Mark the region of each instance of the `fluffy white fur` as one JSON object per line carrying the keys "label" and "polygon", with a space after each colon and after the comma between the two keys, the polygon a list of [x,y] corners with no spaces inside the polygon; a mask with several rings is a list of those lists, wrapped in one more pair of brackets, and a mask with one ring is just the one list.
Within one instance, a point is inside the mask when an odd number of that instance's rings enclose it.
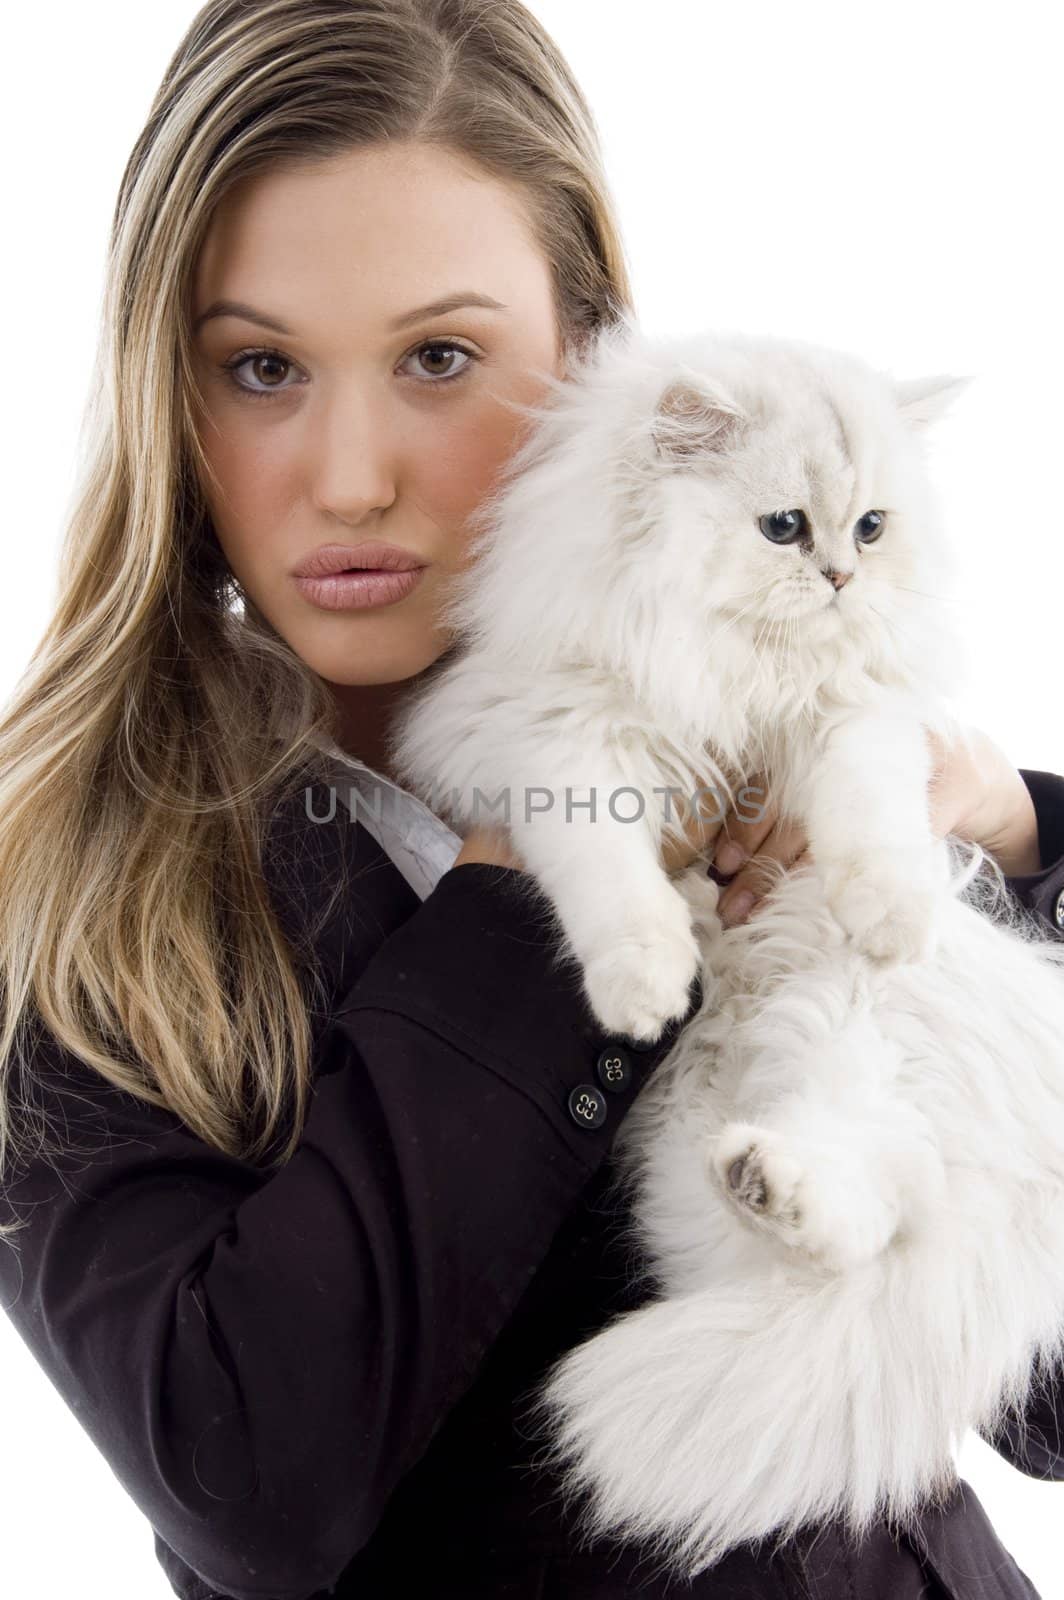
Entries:
{"label": "fluffy white fur", "polygon": [[[676,1571],[697,1574],[738,1542],[786,1535],[805,1522],[842,1515],[857,1533],[881,1515],[903,1527],[924,1497],[948,1491],[962,1432],[993,1428],[1064,1348],[1064,948],[1009,900],[993,862],[932,836],[926,727],[964,738],[950,707],[961,661],[949,614],[950,561],[926,475],[922,434],[959,385],[946,378],[902,385],[850,356],[791,341],[706,335],[651,341],[629,321],[601,335],[544,408],[493,502],[450,609],[459,651],[450,653],[396,728],[398,770],[460,826],[503,819],[557,919],[562,957],[579,963],[589,1002],[606,1030],[646,1041],[687,1008],[692,977],[702,975],[703,1005],[629,1112],[614,1149],[631,1194],[633,1229],[659,1297],[604,1329],[555,1364],[533,1408],[567,1492],[581,1498],[584,1530],[649,1540]],[[779,810],[802,821],[813,864],[782,874],[754,922],[725,932],[703,863],[671,879],[659,864],[667,787],[688,796],[714,774],[726,796],[752,773],[767,772]],[[809,518],[803,543],[771,543],[758,519],[797,507]],[[870,509],[886,513],[878,539],[860,545],[853,530]]]}

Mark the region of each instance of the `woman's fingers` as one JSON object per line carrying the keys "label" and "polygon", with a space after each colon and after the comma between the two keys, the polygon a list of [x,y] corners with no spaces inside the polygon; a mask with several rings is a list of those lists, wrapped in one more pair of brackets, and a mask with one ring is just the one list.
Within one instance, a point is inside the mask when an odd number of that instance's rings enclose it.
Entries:
{"label": "woman's fingers", "polygon": [[675,872],[707,852],[714,868],[723,876],[739,875],[721,899],[753,889],[759,896],[769,886],[763,871],[759,874],[757,863],[772,858],[787,867],[801,852],[808,841],[795,825],[782,826],[764,774],[757,774],[736,791],[734,805],[728,809],[716,785],[707,786],[693,811],[691,805],[683,804],[684,834],[680,840],[663,842],[663,863],[667,871]]}
{"label": "woman's fingers", "polygon": [[714,803],[713,794],[705,794],[695,806],[685,802],[675,809],[683,825],[683,834],[677,839],[667,838],[662,841],[663,867],[670,873],[681,870],[706,851],[719,834],[723,820],[722,807]]}
{"label": "woman's fingers", "polygon": [[806,855],[808,838],[797,823],[785,819],[773,826],[758,848],[720,895],[718,912],[727,927],[745,920],[758,900],[771,888],[779,876],[778,868],[788,869]]}
{"label": "woman's fingers", "polygon": [[778,814],[764,775],[758,774],[738,792],[736,807],[728,811],[717,838],[712,863],[719,872],[727,876],[737,871],[748,858],[755,854],[772,831],[777,821]]}

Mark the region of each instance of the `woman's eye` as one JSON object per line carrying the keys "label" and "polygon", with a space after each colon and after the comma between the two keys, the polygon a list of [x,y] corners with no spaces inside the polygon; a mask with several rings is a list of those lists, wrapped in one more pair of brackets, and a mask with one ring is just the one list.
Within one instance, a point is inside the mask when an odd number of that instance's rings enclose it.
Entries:
{"label": "woman's eye", "polygon": [[[421,345],[405,359],[417,358],[419,363],[423,363],[425,357],[446,357],[446,363],[443,371],[438,365],[434,367],[430,360],[429,366],[422,365],[422,373],[429,373],[425,380],[438,385],[464,375],[479,357],[463,346],[447,341],[431,341]],[[455,369],[453,359],[456,354],[467,357],[466,361]]]}
{"label": "woman's eye", "polygon": [[[293,364],[277,352],[269,351],[244,352],[224,364],[224,368],[237,388],[250,395],[262,396],[293,387],[283,380],[293,371]],[[247,376],[237,376],[246,370]]]}

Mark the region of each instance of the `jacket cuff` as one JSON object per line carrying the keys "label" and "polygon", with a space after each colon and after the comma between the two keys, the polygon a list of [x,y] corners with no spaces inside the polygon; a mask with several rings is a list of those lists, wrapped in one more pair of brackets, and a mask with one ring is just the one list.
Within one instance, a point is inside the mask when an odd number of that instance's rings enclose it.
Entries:
{"label": "jacket cuff", "polygon": [[1018,769],[1030,793],[1036,811],[1041,869],[1037,873],[1006,878],[1009,887],[1022,904],[1045,920],[1059,937],[1064,937],[1064,777],[1038,770]]}
{"label": "jacket cuff", "polygon": [[696,976],[689,1008],[650,1046],[607,1033],[590,1012],[577,962],[562,955],[562,937],[553,908],[530,873],[485,863],[467,862],[446,871],[419,908],[387,938],[371,958],[335,1014],[341,1016],[366,1009],[392,1011],[418,1022],[533,1101],[589,1173],[597,1169],[635,1095],[700,1007],[703,987]]}

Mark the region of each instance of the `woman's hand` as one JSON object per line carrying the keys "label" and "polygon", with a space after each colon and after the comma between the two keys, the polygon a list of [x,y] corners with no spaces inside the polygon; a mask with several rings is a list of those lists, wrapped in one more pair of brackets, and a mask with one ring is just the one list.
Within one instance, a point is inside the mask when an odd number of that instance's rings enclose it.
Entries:
{"label": "woman's hand", "polygon": [[948,748],[936,735],[927,735],[935,759],[931,787],[932,820],[937,836],[949,834],[981,844],[1008,877],[1023,876],[1041,871],[1037,815],[1024,779],[1000,749],[980,729],[966,729],[970,749],[964,749],[962,742]]}
{"label": "woman's hand", "polygon": [[[716,842],[725,843],[719,836],[729,827],[734,838],[743,824],[751,824],[759,816],[767,795],[767,784],[763,775],[755,775],[739,793],[751,796],[743,805],[743,816],[739,819],[733,810],[725,811],[715,799],[719,791],[716,783],[708,782],[700,799],[701,812],[691,815],[691,806],[685,799],[674,807],[683,823],[684,833],[679,839],[666,838],[662,843],[662,861],[666,871],[671,874],[682,870],[698,857],[705,855]],[[772,820],[765,814],[765,826],[750,832],[747,848],[753,851],[769,834]],[[739,864],[737,859],[727,870],[732,870]]]}
{"label": "woman's hand", "polygon": [[464,863],[477,862],[526,871],[524,864],[515,851],[508,830],[500,827],[481,825],[472,829],[465,837],[459,852],[452,864],[452,869]]}
{"label": "woman's hand", "polygon": [[[1008,877],[1034,873],[1041,869],[1036,812],[1024,780],[1001,750],[979,729],[967,729],[967,740],[948,745],[938,735],[926,732],[934,763],[929,788],[929,813],[932,830],[939,839],[950,834],[982,845]],[[762,863],[772,859],[787,868],[801,862],[808,852],[808,841],[803,831],[789,819],[781,821],[764,778],[758,775],[751,783],[767,790],[760,817],[738,816],[731,810],[714,831],[715,846],[711,862],[722,876],[734,875],[722,894],[717,908],[726,926],[744,921],[770,883]],[[698,854],[692,829],[688,861]]]}
{"label": "woman's hand", "polygon": [[[967,729],[967,740],[948,745],[937,735],[927,732],[933,767],[929,788],[929,815],[933,832],[940,838],[949,834],[981,844],[1009,877],[1040,871],[1037,817],[1026,783],[1001,750],[979,729]],[[688,817],[683,838],[663,843],[662,859],[666,872],[677,872],[705,854],[719,873],[732,879],[722,893],[718,908],[726,926],[745,920],[770,883],[764,864],[773,860],[786,869],[801,862],[808,853],[808,839],[796,822],[780,818],[765,774],[755,774],[740,793],[740,812],[731,809],[721,818],[708,795],[702,803],[709,816]],[[473,860],[527,871],[505,829],[481,825],[469,832],[453,865]]]}

